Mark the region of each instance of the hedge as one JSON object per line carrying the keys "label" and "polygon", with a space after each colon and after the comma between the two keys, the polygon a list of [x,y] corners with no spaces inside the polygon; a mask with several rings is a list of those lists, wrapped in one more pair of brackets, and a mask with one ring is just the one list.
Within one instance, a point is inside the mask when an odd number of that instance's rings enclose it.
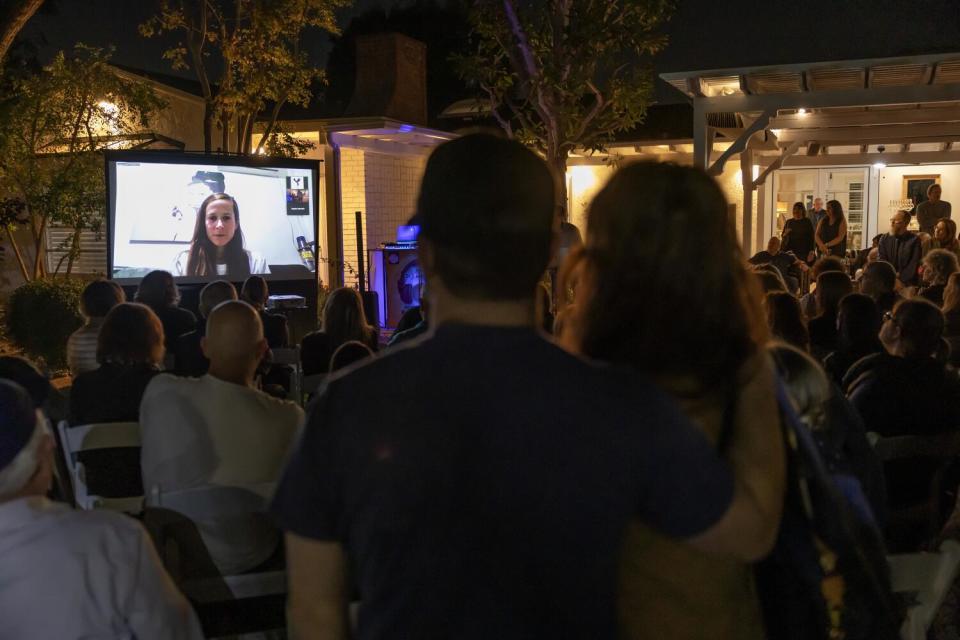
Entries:
{"label": "hedge", "polygon": [[16,289],[9,299],[6,314],[7,331],[11,340],[31,357],[43,360],[47,367],[53,369],[66,367],[66,344],[69,337],[83,322],[79,309],[80,295],[86,283],[80,280],[66,279],[48,279],[29,282]]}

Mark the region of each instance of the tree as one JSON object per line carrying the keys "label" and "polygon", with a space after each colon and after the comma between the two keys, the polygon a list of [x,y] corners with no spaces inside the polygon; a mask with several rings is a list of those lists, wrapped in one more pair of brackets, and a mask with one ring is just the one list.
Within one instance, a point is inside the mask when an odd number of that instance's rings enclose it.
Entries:
{"label": "tree", "polygon": [[4,60],[17,35],[29,20],[43,4],[44,0],[8,0],[0,4],[0,64]]}
{"label": "tree", "polygon": [[[234,133],[233,149],[241,153],[297,150],[310,146],[294,139],[283,131],[278,122],[279,111],[288,103],[306,106],[311,98],[313,83],[323,81],[324,72],[312,65],[302,47],[304,38],[315,31],[338,32],[334,11],[349,4],[351,0],[161,0],[159,13],[140,27],[141,34],[150,37],[167,32],[178,32],[184,39],[163,54],[175,69],[193,69],[200,84],[205,103],[204,118],[204,145],[207,152],[213,151],[214,126],[219,130],[219,152],[231,151],[231,133]],[[255,119],[269,107],[264,134],[256,150],[251,150],[250,143]]]}
{"label": "tree", "polygon": [[[47,229],[53,222],[73,229],[63,248],[67,252],[53,273],[65,265],[68,275],[80,250],[80,234],[85,230],[100,231],[104,217],[104,187],[102,150],[121,145],[124,136],[145,130],[151,117],[165,105],[145,83],[123,79],[108,65],[110,52],[78,45],[69,56],[61,52],[38,74],[16,80],[13,95],[0,105],[0,225],[16,256],[22,275],[26,281],[46,277],[47,270],[43,259]],[[21,247],[14,231],[25,226],[30,233],[30,247]]]}
{"label": "tree", "polygon": [[[671,0],[476,0],[471,15],[473,52],[454,59],[463,76],[474,85],[507,135],[539,150],[561,177],[565,174],[568,155],[573,149],[602,150],[618,131],[626,130],[642,122],[652,95],[653,76],[648,57],[665,47],[667,36],[657,33],[672,9]],[[558,180],[558,203],[566,204],[566,181]]]}

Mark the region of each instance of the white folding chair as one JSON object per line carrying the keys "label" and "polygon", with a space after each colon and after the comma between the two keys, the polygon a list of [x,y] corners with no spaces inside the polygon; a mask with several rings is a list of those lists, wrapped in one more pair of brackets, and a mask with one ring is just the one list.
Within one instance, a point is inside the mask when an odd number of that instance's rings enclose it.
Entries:
{"label": "white folding chair", "polygon": [[291,386],[288,398],[302,404],[302,371],[300,363],[300,355],[299,346],[292,347],[272,349],[273,364],[292,366],[294,372],[291,378]]}
{"label": "white folding chair", "polygon": [[[208,485],[179,491],[163,492],[160,486],[151,487],[147,496],[147,506],[175,512],[195,523],[199,523],[205,520],[239,518],[260,513],[265,514],[276,486],[274,482],[239,486]],[[283,595],[287,593],[286,572],[278,569],[259,572],[180,581],[178,585],[187,597],[198,603],[224,601],[224,586],[235,600],[274,595]],[[177,577],[182,573],[177,565],[179,558],[175,543],[170,545],[162,526],[153,530],[165,564],[173,576]]]}
{"label": "white folding chair", "polygon": [[141,446],[140,429],[138,422],[98,423],[71,427],[66,421],[60,421],[58,426],[63,458],[69,474],[77,507],[84,510],[104,509],[136,514],[143,512],[143,495],[115,498],[108,498],[90,494],[88,490],[84,465],[78,459],[78,454],[89,451]]}
{"label": "white folding chair", "polygon": [[905,640],[925,640],[930,626],[947,593],[957,576],[960,565],[960,543],[954,540],[948,540],[942,544],[937,553],[916,553],[892,555],[887,558],[891,571],[891,580],[894,593],[915,593],[915,602],[909,607],[906,618],[901,628],[901,637]]}

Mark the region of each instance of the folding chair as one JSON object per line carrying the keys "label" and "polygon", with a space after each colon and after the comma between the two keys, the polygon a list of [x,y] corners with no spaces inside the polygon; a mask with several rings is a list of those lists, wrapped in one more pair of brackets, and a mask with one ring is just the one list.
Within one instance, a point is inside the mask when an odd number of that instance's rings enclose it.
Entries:
{"label": "folding chair", "polygon": [[889,511],[888,518],[890,525],[913,526],[923,528],[926,539],[933,539],[938,535],[943,524],[943,515],[946,510],[943,502],[944,484],[948,469],[960,456],[960,431],[931,436],[912,436],[880,437],[871,433],[867,436],[881,462],[885,464],[897,460],[912,460],[933,470],[927,497],[923,503],[913,506]]}
{"label": "folding chair", "polygon": [[292,347],[273,349],[273,364],[291,366],[293,369],[293,374],[291,378],[291,386],[288,398],[302,404],[302,370],[300,362],[300,355],[299,346]]}
{"label": "folding chair", "polygon": [[[147,506],[175,512],[194,523],[198,523],[212,519],[242,518],[254,514],[266,514],[268,503],[275,489],[275,482],[241,486],[228,486],[208,485],[179,491],[165,492],[158,486],[151,487],[147,497]],[[179,585],[187,597],[196,602],[211,602],[223,599],[223,585],[227,587],[233,599],[242,599],[272,595],[286,594],[286,573],[282,569],[262,572],[223,576],[180,582]],[[158,547],[170,573],[176,577],[182,575],[175,541],[168,537],[162,526],[152,528]]]}
{"label": "folding chair", "polygon": [[942,544],[938,552],[902,554],[888,556],[893,592],[915,594],[914,602],[908,609],[906,618],[901,628],[901,637],[905,640],[925,640],[930,626],[947,593],[957,576],[960,565],[960,543],[954,540],[948,540]]}
{"label": "folding chair", "polygon": [[138,422],[98,423],[72,427],[65,421],[59,421],[58,428],[63,459],[71,481],[75,503],[78,508],[86,510],[97,509],[105,509],[135,514],[141,513],[143,509],[143,495],[114,498],[108,498],[90,494],[88,490],[84,465],[78,458],[80,452],[141,446],[140,430]]}
{"label": "folding chair", "polygon": [[[287,592],[286,571],[280,568],[230,575],[220,575],[217,570],[192,577],[184,575],[192,568],[181,561],[184,554],[180,544],[202,544],[200,533],[201,523],[212,519],[223,520],[248,517],[252,514],[265,514],[269,500],[275,489],[274,482],[243,486],[226,486],[208,485],[179,491],[163,492],[162,487],[154,486],[148,492],[145,522],[158,548],[165,567],[186,597],[193,603],[207,637],[229,636],[284,628],[284,603]],[[186,540],[174,534],[185,532],[194,534]],[[173,512],[176,518],[172,519],[157,509]]]}

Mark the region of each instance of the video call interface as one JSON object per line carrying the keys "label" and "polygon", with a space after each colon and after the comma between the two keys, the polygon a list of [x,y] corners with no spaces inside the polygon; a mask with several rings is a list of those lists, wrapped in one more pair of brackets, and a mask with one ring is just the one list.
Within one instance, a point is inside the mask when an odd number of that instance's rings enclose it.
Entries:
{"label": "video call interface", "polygon": [[[251,273],[274,279],[314,278],[317,252],[314,213],[316,193],[313,170],[304,168],[110,161],[112,277],[120,282],[134,282],[152,270],[163,269],[185,282],[201,282],[224,278],[238,280],[224,265],[215,265],[216,272],[199,274],[191,261],[193,245],[201,245],[212,253],[229,243],[233,251],[240,251],[238,235],[242,236],[242,248]],[[201,213],[201,204],[212,194],[229,194],[234,202],[220,202]]]}

